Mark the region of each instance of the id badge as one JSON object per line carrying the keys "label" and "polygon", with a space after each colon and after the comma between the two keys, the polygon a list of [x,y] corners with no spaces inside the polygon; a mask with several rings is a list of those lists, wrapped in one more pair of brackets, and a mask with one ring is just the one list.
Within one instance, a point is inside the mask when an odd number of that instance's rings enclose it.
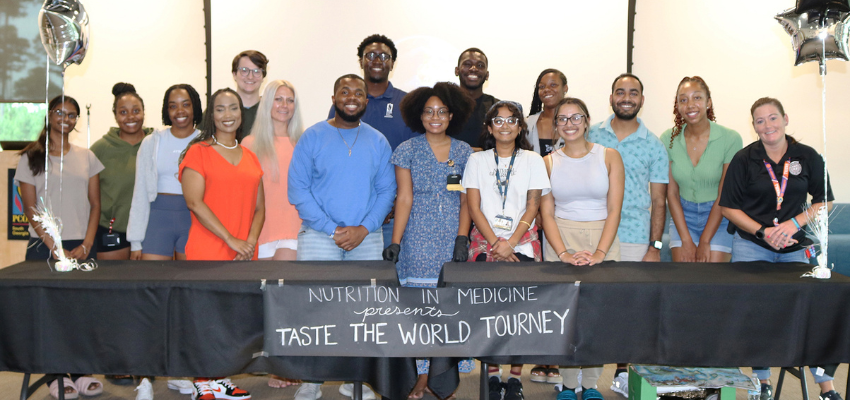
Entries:
{"label": "id badge", "polygon": [[497,228],[508,231],[512,230],[513,218],[503,215],[497,215],[494,219],[494,227]]}
{"label": "id badge", "polygon": [[116,233],[110,233],[102,236],[102,244],[107,247],[114,247],[120,245],[121,243],[120,235]]}
{"label": "id badge", "polygon": [[450,174],[447,178],[447,187],[446,187],[448,191],[462,191],[463,187],[461,183],[462,174]]}

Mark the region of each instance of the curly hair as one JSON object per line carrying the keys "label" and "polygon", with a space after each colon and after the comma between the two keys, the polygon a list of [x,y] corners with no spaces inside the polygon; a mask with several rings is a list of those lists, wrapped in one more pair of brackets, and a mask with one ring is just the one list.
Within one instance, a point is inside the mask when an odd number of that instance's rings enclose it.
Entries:
{"label": "curly hair", "polygon": [[381,43],[386,45],[390,49],[393,62],[396,61],[398,52],[392,40],[385,36],[380,34],[374,34],[365,38],[360,44],[357,49],[357,55],[359,60],[363,58],[364,49],[369,45],[373,43]]}
{"label": "curly hair", "polygon": [[556,73],[561,80],[563,85],[566,86],[567,84],[567,79],[565,75],[560,71],[556,69],[550,68],[542,71],[539,75],[534,85],[534,89],[530,112],[529,115],[533,115],[539,113],[542,109],[542,101],[539,97],[538,86],[544,76],[550,73]]}
{"label": "curly hair", "polygon": [[449,110],[452,115],[446,130],[446,135],[453,136],[460,132],[475,107],[475,103],[467,93],[456,84],[449,82],[437,82],[433,88],[421,87],[412,91],[405,96],[400,104],[401,114],[406,125],[415,132],[422,133],[426,132],[421,116],[427,102],[432,97],[437,97]]}
{"label": "curly hair", "polygon": [[[684,119],[678,111],[678,90],[684,83],[691,82],[699,84],[706,93],[707,101],[711,100],[711,96],[710,91],[705,81],[700,76],[687,77],[687,76],[682,79],[677,87],[677,94],[674,98],[674,107],[673,111],[674,117],[674,126],[670,140],[669,147],[672,149],[674,138],[680,134],[685,124]],[[713,104],[707,108],[707,118],[711,121],[717,121],[714,113]]]}
{"label": "curly hair", "polygon": [[478,142],[483,144],[483,150],[487,150],[495,148],[495,136],[491,135],[488,129],[489,126],[492,126],[492,121],[498,114],[500,108],[507,108],[512,114],[512,116],[517,118],[520,131],[515,141],[515,147],[525,150],[533,150],[533,148],[527,139],[528,130],[526,122],[521,109],[515,102],[503,100],[492,105],[484,117],[485,124]]}
{"label": "curly hair", "polygon": [[172,91],[180,89],[186,90],[190,98],[193,110],[193,124],[198,125],[201,121],[203,110],[201,104],[200,97],[197,91],[189,84],[176,84],[167,89],[164,96],[162,110],[162,121],[164,126],[171,126],[172,124],[168,111],[168,104],[170,95]]}

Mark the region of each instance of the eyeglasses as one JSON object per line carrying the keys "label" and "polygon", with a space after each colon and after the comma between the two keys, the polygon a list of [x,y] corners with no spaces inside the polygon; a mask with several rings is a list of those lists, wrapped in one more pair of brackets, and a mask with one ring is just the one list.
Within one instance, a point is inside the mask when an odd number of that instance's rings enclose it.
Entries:
{"label": "eyeglasses", "polygon": [[244,67],[238,67],[237,70],[241,76],[245,77],[249,75],[249,73],[256,76],[262,74],[264,70],[260,69],[251,69]]}
{"label": "eyeglasses", "polygon": [[432,108],[424,108],[422,114],[423,117],[433,118],[436,117],[442,120],[448,119],[450,112],[447,108],[441,108],[436,110]]}
{"label": "eyeglasses", "polygon": [[369,61],[373,61],[375,58],[379,58],[382,62],[385,62],[391,59],[393,57],[389,54],[385,53],[370,52],[363,55]]}
{"label": "eyeglasses", "polygon": [[55,115],[61,119],[66,117],[70,119],[71,120],[76,120],[79,116],[75,113],[70,113],[66,114],[63,110],[57,109],[52,111]]}
{"label": "eyeglasses", "polygon": [[571,121],[573,125],[580,125],[584,120],[587,116],[580,114],[573,114],[569,116],[564,115],[560,115],[556,117],[556,124],[559,126],[563,126],[567,125],[568,121]]}
{"label": "eyeglasses", "polygon": [[494,126],[499,127],[503,126],[506,122],[509,126],[516,126],[520,120],[516,117],[510,116],[512,117],[495,117],[491,120]]}

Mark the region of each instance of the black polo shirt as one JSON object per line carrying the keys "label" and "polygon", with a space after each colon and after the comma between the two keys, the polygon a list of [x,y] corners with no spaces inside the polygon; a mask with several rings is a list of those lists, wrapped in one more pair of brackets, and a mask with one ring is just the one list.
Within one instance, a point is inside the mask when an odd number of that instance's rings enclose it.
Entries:
{"label": "black polo shirt", "polygon": [[465,142],[472,147],[483,147],[483,143],[479,140],[485,125],[484,117],[492,105],[500,100],[488,94],[483,94],[479,98],[475,100],[476,105],[461,131],[454,136],[454,138]]}
{"label": "black polo shirt", "polygon": [[[779,163],[774,163],[767,155],[762,142],[759,140],[745,147],[734,156],[727,170],[720,200],[720,206],[740,210],[764,227],[771,227],[775,217],[780,223],[790,219],[802,212],[808,207],[808,195],[812,196],[814,202],[822,202],[824,198],[824,164],[822,156],[811,147],[798,143],[793,143],[788,139],[788,149]],[[776,191],[763,160],[770,164],[781,187],[783,170],[786,159],[791,162],[787,186],[780,211],[776,209]],[[799,231],[793,237],[800,243],[777,251],[748,232],[737,230],[740,236],[770,250],[782,253],[793,252],[811,244],[811,240],[805,236],[805,231]],[[828,201],[834,200],[830,183],[828,190]],[[730,222],[728,231],[733,234],[736,228]]]}

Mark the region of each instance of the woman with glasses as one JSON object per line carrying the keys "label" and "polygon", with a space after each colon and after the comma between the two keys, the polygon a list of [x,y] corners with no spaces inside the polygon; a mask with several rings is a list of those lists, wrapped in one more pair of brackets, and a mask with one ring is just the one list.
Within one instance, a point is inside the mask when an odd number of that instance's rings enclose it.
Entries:
{"label": "woman with glasses", "polygon": [[[384,250],[383,258],[395,262],[400,283],[407,287],[436,287],[443,263],[466,261],[469,241],[468,236],[470,223],[465,194],[460,191],[461,175],[473,150],[468,144],[450,136],[459,133],[475,105],[468,95],[455,84],[440,81],[433,88],[421,87],[407,94],[400,105],[402,118],[412,131],[423,134],[403,142],[393,153],[391,163],[395,165],[396,180],[398,185],[391,244]],[[418,379],[408,398],[421,399],[427,386],[428,360],[417,360]]]}
{"label": "woman with glasses", "polygon": [[[595,265],[605,260],[620,261],[620,255],[617,235],[624,192],[625,178],[624,165],[618,151],[587,141],[586,137],[590,121],[590,115],[584,102],[575,98],[565,98],[558,103],[553,123],[558,135],[564,142],[564,146],[544,158],[552,186],[551,194],[543,196],[541,203],[542,222],[548,241],[545,251],[547,261],[559,261],[573,265]],[[558,396],[558,400],[577,400],[576,392],[581,383],[582,400],[602,400],[602,396],[595,386],[603,370],[601,366],[562,368],[563,390]],[[582,382],[578,383],[578,373],[582,371]]]}
{"label": "woman with glasses", "polygon": [[671,220],[669,225],[671,256],[675,262],[728,262],[731,257],[733,237],[727,232],[728,220],[723,217],[717,201],[720,197],[722,185],[729,164],[736,153],[743,148],[741,137],[736,131],[716,124],[710,90],[702,77],[684,77],[678,87],[674,105],[675,127],[662,133],[661,140],[667,147],[670,163],[670,176],[667,197]]}
{"label": "woman with glasses", "polygon": [[528,130],[527,137],[534,151],[543,156],[547,155],[564,144],[556,133],[551,123],[554,117],[555,107],[568,93],[567,77],[557,69],[546,69],[541,72],[536,81],[531,106],[530,115],[527,120]]}
{"label": "woman with glasses", "polygon": [[[535,223],[541,197],[549,192],[550,187],[542,157],[533,150],[527,139],[527,125],[523,119],[521,105],[511,101],[499,101],[492,106],[485,116],[486,125],[481,138],[484,150],[471,155],[464,172],[464,183],[470,215],[475,225],[471,233],[471,244],[469,250],[469,261],[541,261],[540,242],[537,238]],[[511,365],[509,378],[506,385],[502,384],[498,366],[493,365],[488,372],[491,396],[498,395],[504,386],[505,391],[504,398],[508,400],[522,400],[521,364]]]}
{"label": "woman with glasses", "polygon": [[135,180],[137,154],[142,141],[153,129],[143,127],[144,117],[144,103],[132,84],[120,82],[113,86],[112,92],[114,96],[113,112],[117,126],[110,129],[106,135],[91,145],[91,150],[103,164],[105,168],[100,177],[101,209],[99,225],[96,240],[99,260],[128,260],[130,256],[130,245],[126,237]]}
{"label": "woman with glasses", "polygon": [[177,84],[166,89],[162,107],[162,122],[168,129],[160,130],[148,136],[142,141],[137,158],[135,181],[127,231],[127,238],[131,245],[131,260],[186,260],[185,247],[191,222],[190,213],[183,196],[182,187],[177,178],[178,172],[178,159],[190,141],[201,132],[194,127],[201,122],[202,111],[199,94],[190,84]]}
{"label": "woman with glasses", "polygon": [[[55,242],[34,219],[34,207],[43,205],[62,221],[62,248],[65,256],[81,260],[97,256],[94,244],[100,210],[99,174],[103,169],[103,165],[91,151],[71,144],[69,140],[69,133],[74,129],[80,114],[80,108],[76,100],[71,97],[56,96],[48,104],[48,119],[37,140],[29,144],[22,150],[14,179],[19,184],[24,212],[28,219],[30,237],[25,260],[46,260],[55,256]],[[99,394],[104,390],[101,382],[91,376],[73,375],[62,375],[65,399],[75,399],[80,393],[91,396]],[[59,395],[58,379],[54,379],[48,385],[50,394],[56,399]],[[47,189],[45,189],[45,159],[49,156]]]}

